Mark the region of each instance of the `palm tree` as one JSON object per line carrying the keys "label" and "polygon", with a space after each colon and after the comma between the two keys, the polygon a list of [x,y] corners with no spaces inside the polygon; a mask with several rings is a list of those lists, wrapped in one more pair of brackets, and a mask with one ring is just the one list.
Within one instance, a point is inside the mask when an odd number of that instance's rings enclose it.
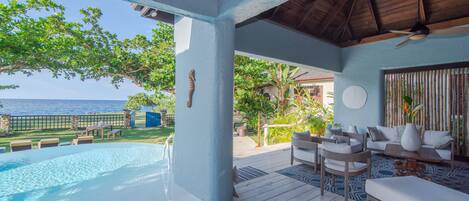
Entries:
{"label": "palm tree", "polygon": [[275,96],[277,103],[277,108],[280,114],[282,115],[286,113],[288,109],[291,92],[292,87],[296,84],[294,77],[300,69],[298,67],[294,67],[283,64],[277,64],[273,66],[275,67],[269,69],[269,73],[271,80],[271,84],[277,89],[277,93]]}

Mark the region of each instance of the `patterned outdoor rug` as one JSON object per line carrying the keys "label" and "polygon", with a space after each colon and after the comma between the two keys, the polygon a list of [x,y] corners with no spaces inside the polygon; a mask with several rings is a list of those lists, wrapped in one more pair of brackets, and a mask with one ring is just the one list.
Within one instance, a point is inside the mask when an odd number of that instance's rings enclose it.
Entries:
{"label": "patterned outdoor rug", "polygon": [[[449,187],[469,194],[469,168],[465,167],[456,167],[453,169],[446,165],[442,165],[426,164],[426,174],[431,176],[433,182]],[[281,174],[298,180],[317,187],[320,187],[320,173],[315,173],[312,167],[301,164],[276,171]],[[373,178],[381,178],[394,176],[394,159],[382,155],[374,154],[372,157],[372,174]],[[365,184],[366,174],[354,177],[351,177],[349,185],[349,198],[358,201],[366,200]],[[332,179],[326,179],[325,184],[325,190],[344,196],[343,181],[343,177],[337,176],[335,185],[332,185]]]}
{"label": "patterned outdoor rug", "polygon": [[249,180],[266,175],[268,174],[268,173],[250,166],[245,166],[247,167],[239,168],[238,171],[238,182],[240,183]]}

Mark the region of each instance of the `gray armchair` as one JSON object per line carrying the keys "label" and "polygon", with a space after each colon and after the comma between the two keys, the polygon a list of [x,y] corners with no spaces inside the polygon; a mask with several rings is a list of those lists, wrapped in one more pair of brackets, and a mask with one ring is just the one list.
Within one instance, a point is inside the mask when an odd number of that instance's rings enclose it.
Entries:
{"label": "gray armchair", "polygon": [[[323,146],[321,154],[321,176],[320,183],[321,195],[325,194],[324,193],[324,182],[326,174],[327,173],[331,174],[333,177],[338,176],[344,176],[344,195],[345,201],[349,200],[348,199],[349,189],[349,177],[354,176],[360,175],[366,172],[369,179],[371,176],[371,152],[367,151],[356,153],[351,153],[350,146],[349,146],[348,150],[343,153],[331,152],[333,151],[327,148],[327,146]],[[344,151],[344,149],[340,148],[340,152]]]}
{"label": "gray armchair", "polygon": [[292,166],[294,161],[295,161],[308,165],[313,166],[316,173],[319,163],[319,152],[318,145],[319,141],[315,138],[311,137],[310,133],[308,132],[299,133],[295,132],[292,137],[291,148],[291,164]]}

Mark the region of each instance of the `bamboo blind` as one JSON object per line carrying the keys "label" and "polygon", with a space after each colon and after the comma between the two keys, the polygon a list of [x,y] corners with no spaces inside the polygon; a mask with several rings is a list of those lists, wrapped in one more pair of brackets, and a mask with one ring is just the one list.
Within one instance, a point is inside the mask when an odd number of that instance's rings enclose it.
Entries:
{"label": "bamboo blind", "polygon": [[402,96],[407,95],[412,97],[415,103],[424,105],[424,109],[417,114],[416,123],[423,126],[427,130],[443,130],[451,132],[456,141],[456,150],[457,154],[463,154],[468,153],[465,148],[468,147],[466,143],[466,138],[469,138],[468,131],[468,127],[469,123],[468,119],[469,79],[469,65],[466,67],[435,69],[428,70],[422,69],[415,71],[405,71],[399,72],[395,70],[391,72],[385,72],[385,126],[396,126],[405,124],[404,114],[401,106],[403,102]]}

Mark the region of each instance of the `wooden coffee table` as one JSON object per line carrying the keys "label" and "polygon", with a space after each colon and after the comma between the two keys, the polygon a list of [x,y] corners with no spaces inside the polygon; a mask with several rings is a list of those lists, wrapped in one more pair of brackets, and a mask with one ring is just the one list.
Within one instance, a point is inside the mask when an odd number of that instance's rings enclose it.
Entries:
{"label": "wooden coffee table", "polygon": [[419,162],[441,163],[443,160],[436,151],[436,150],[432,148],[422,147],[416,152],[412,152],[404,150],[401,145],[397,144],[387,144],[385,149],[384,154],[389,156],[398,158],[401,160],[396,160],[394,164],[395,168],[395,172],[396,176],[417,176],[426,179],[430,180],[432,179],[424,174],[425,170],[425,164]]}

